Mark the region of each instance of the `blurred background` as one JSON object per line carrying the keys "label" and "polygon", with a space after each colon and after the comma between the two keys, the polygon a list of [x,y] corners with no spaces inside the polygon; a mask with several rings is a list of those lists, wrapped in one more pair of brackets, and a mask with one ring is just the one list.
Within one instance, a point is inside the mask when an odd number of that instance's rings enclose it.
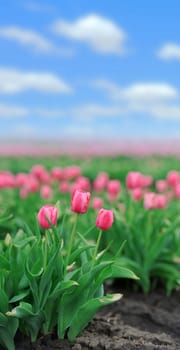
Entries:
{"label": "blurred background", "polygon": [[0,21],[0,153],[32,153],[81,153],[88,154],[141,153],[145,154],[156,152],[163,154],[173,153],[180,154],[180,23],[180,2],[176,0],[169,1],[159,0],[144,1],[92,0],[61,1],[57,0],[1,0]]}

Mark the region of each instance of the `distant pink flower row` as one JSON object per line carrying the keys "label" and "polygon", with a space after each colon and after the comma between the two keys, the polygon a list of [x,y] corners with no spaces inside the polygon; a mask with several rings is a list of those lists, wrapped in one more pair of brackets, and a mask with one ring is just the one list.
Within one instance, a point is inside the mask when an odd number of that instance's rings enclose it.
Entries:
{"label": "distant pink flower row", "polygon": [[[103,206],[103,198],[99,195],[102,193],[106,195],[106,199],[111,203],[114,202],[118,202],[121,194],[124,190],[119,180],[115,179],[110,179],[108,174],[104,172],[98,174],[94,181],[92,183],[87,177],[83,176],[80,167],[73,165],[65,168],[55,167],[49,172],[41,165],[34,165],[29,173],[24,173],[14,174],[10,172],[0,171],[0,189],[9,188],[19,188],[19,193],[21,198],[26,198],[31,193],[40,192],[40,196],[46,200],[51,199],[55,190],[57,191],[57,186],[60,193],[70,193],[72,196],[76,190],[87,192],[93,191],[92,206],[95,209],[101,209]],[[165,208],[172,199],[176,198],[180,200],[180,173],[174,170],[168,173],[166,178],[155,181],[151,176],[144,175],[139,172],[128,172],[126,179],[126,187],[125,191],[129,193],[135,201],[143,200],[145,209]],[[123,205],[123,203],[118,203],[122,211]],[[151,190],[155,187],[156,192]]]}

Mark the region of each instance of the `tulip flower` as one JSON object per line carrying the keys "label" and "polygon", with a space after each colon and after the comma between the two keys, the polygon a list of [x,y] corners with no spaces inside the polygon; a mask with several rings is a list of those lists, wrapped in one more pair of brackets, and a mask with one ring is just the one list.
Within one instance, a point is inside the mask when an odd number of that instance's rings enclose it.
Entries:
{"label": "tulip flower", "polygon": [[133,189],[137,188],[142,187],[143,183],[143,175],[139,172],[129,172],[126,179],[126,184],[128,189]]}
{"label": "tulip flower", "polygon": [[120,181],[116,180],[109,180],[107,184],[107,190],[108,194],[114,196],[118,196],[120,189]]}
{"label": "tulip flower", "polygon": [[167,176],[167,180],[168,184],[174,187],[175,186],[179,183],[177,182],[180,182],[180,176],[179,172],[173,170],[169,172]]}
{"label": "tulip flower", "polygon": [[114,219],[113,211],[111,210],[107,210],[102,208],[99,212],[96,219],[96,227],[100,228],[102,230],[107,230],[112,226]]}
{"label": "tulip flower", "polygon": [[132,198],[136,201],[139,201],[143,196],[143,192],[142,188],[136,188],[132,190],[131,191]]}
{"label": "tulip flower", "polygon": [[156,183],[156,188],[158,192],[165,192],[168,188],[168,184],[166,180],[157,180]]}
{"label": "tulip flower", "polygon": [[52,191],[51,187],[47,185],[43,185],[40,190],[40,194],[42,198],[46,199],[50,199],[52,196]]}
{"label": "tulip flower", "polygon": [[101,209],[103,205],[103,200],[99,197],[94,197],[92,203],[92,208],[96,210],[99,209]]}
{"label": "tulip flower", "polygon": [[95,191],[101,192],[106,186],[108,181],[108,177],[109,178],[107,173],[100,173],[95,180],[93,186]]}
{"label": "tulip flower", "polygon": [[39,225],[43,228],[48,229],[52,226],[51,225],[55,226],[57,222],[58,211],[57,208],[52,205],[44,205],[39,211],[37,216]]}
{"label": "tulip flower", "polygon": [[90,193],[88,192],[84,192],[77,190],[72,194],[71,205],[71,210],[76,213],[81,214],[85,213],[87,211],[89,202],[90,200]]}

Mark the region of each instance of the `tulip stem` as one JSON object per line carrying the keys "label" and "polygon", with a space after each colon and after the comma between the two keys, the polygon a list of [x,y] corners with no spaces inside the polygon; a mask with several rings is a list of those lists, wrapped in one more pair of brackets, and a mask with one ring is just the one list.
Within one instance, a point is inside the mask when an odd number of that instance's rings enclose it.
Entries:
{"label": "tulip stem", "polygon": [[69,261],[69,260],[73,246],[75,238],[77,225],[78,217],[77,213],[75,216],[74,226],[73,224],[73,226],[70,237],[70,241],[68,246],[66,258],[65,263],[65,271],[68,265]]}
{"label": "tulip stem", "polygon": [[47,232],[45,232],[44,241],[44,265],[43,263],[44,267],[43,265],[44,271],[45,271],[47,263],[47,259],[48,247],[48,243],[47,239],[48,241]]}
{"label": "tulip stem", "polygon": [[103,231],[102,231],[100,228],[98,237],[94,251],[94,253],[92,259],[92,269],[94,266],[95,262],[99,247]]}

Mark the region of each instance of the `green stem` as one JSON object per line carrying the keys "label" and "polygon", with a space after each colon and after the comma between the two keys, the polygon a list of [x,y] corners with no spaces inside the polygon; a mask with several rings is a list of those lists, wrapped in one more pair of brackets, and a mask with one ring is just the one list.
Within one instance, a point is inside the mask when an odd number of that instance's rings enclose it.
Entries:
{"label": "green stem", "polygon": [[44,241],[44,260],[43,267],[44,271],[45,271],[47,263],[47,259],[48,245],[48,241],[47,232],[45,232]]}
{"label": "green stem", "polygon": [[68,265],[69,261],[69,260],[73,246],[75,238],[77,225],[78,217],[78,216],[76,213],[74,225],[70,236],[70,241],[68,246],[66,258],[65,263],[65,271]]}
{"label": "green stem", "polygon": [[98,238],[96,244],[94,252],[92,259],[92,269],[94,266],[95,262],[99,247],[103,231],[100,229],[99,232]]}

